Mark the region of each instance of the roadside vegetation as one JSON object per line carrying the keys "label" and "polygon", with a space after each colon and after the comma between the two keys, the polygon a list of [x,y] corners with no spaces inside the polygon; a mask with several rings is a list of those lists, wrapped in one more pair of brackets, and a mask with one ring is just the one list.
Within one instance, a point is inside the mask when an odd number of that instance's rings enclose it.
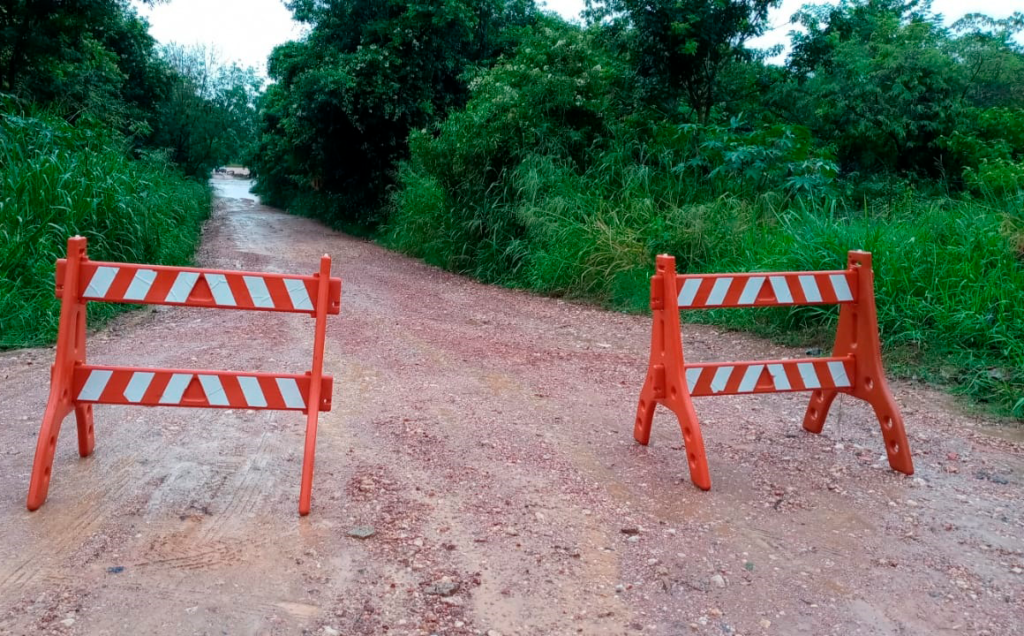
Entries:
{"label": "roadside vegetation", "polygon": [[[683,272],[842,268],[848,249],[874,252],[882,334],[890,367],[902,375],[941,383],[998,411],[1024,417],[1024,14],[997,19],[975,14],[948,25],[924,0],[849,0],[801,9],[784,64],[766,61],[780,52],[751,50],[749,40],[765,31],[773,0],[592,0],[582,26],[540,11],[528,0],[449,0],[426,4],[362,0],[293,1],[294,16],[311,27],[306,39],[277,48],[269,61],[272,83],[264,99],[254,163],[261,193],[275,204],[377,237],[384,244],[484,281],[643,311],[655,254],[674,254]],[[827,347],[836,317],[834,309],[696,312],[685,316],[749,330],[793,343]]]}
{"label": "roadside vegetation", "polygon": [[[128,0],[97,0],[83,3],[15,2],[0,9],[0,349],[42,345],[55,340],[60,306],[54,295],[54,261],[64,255],[67,237],[79,234],[89,238],[89,254],[92,259],[167,264],[189,263],[210,210],[211,194],[206,181],[213,167],[246,157],[256,126],[255,101],[262,84],[252,69],[222,64],[208,50],[170,45],[159,48]],[[123,310],[125,306],[94,303],[89,313],[99,319]]]}

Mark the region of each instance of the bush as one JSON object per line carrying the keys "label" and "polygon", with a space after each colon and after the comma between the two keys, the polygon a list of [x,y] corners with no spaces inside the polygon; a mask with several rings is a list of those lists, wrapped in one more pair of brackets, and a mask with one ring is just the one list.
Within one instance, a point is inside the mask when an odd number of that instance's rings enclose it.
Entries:
{"label": "bush", "polygon": [[[1005,412],[1020,412],[1024,386],[1024,235],[1015,164],[979,164],[976,196],[957,198],[928,193],[920,181],[895,176],[840,180],[827,148],[816,147],[805,127],[747,123],[738,117],[726,124],[677,124],[634,106],[619,91],[622,70],[595,48],[588,33],[550,30],[524,42],[517,54],[478,78],[466,109],[455,113],[436,131],[413,135],[410,160],[401,166],[383,242],[431,263],[487,281],[551,294],[592,299],[620,309],[645,310],[655,254],[670,252],[683,272],[835,269],[844,266],[848,249],[873,251],[883,344],[895,372],[942,381]],[[837,315],[835,308],[808,307],[757,311],[690,313],[688,320],[708,320],[790,341],[829,346]]]}
{"label": "bush", "polygon": [[[202,223],[209,213],[211,196],[208,186],[185,178],[161,154],[147,154],[133,160],[126,139],[93,121],[82,118],[73,126],[56,116],[20,114],[0,102],[0,234],[0,349],[41,345],[55,340],[59,316],[59,302],[54,297],[54,262],[65,255],[67,238],[77,234],[89,238],[89,258],[100,260],[183,265],[189,262],[199,238]],[[92,304],[89,315],[103,318],[123,309],[122,305]]]}

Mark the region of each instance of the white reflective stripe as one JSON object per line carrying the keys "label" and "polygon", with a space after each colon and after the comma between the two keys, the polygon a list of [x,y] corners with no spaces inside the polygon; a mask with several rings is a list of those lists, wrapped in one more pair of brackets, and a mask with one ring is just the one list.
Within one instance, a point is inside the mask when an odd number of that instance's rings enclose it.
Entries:
{"label": "white reflective stripe", "polygon": [[305,409],[305,403],[297,384],[295,378],[277,378],[276,381],[285,403],[288,408]]}
{"label": "white reflective stripe", "polygon": [[312,311],[313,307],[308,294],[304,281],[300,279],[285,279],[285,284],[291,300],[295,309]]}
{"label": "white reflective stripe", "polygon": [[703,369],[701,368],[690,368],[686,370],[686,378],[688,389],[688,391],[692,393],[696,384],[699,379]]}
{"label": "white reflective stripe", "polygon": [[844,363],[840,361],[831,361],[827,364],[832,377],[835,387],[850,387],[850,381],[847,375]]}
{"label": "white reflective stripe", "polygon": [[734,368],[733,366],[725,366],[719,368],[716,372],[711,384],[712,393],[718,393],[724,391],[728,381]]}
{"label": "white reflective stripe", "polygon": [[793,300],[788,283],[785,277],[781,276],[770,276],[770,282],[777,300],[781,304],[791,304]]}
{"label": "white reflective stripe", "polygon": [[236,306],[236,302],[230,288],[224,275],[205,273],[203,275],[209,284],[214,300],[218,305],[227,306]]}
{"label": "white reflective stripe", "polygon": [[198,279],[200,274],[196,272],[180,272],[177,276],[174,284],[165,299],[165,302],[174,303],[185,303],[192,291]]}
{"label": "white reflective stripe", "polygon": [[159,402],[161,404],[179,404],[185,391],[188,387],[194,375],[190,373],[177,373],[172,375],[171,379],[166,387],[162,396]]}
{"label": "white reflective stripe", "polygon": [[137,403],[141,402],[155,375],[153,372],[135,372],[124,392],[124,397],[133,403]]}
{"label": "white reflective stripe", "polygon": [[838,301],[841,302],[852,301],[853,297],[845,274],[834,274],[829,276]]}
{"label": "white reflective stripe", "polygon": [[787,391],[791,389],[791,385],[785,372],[784,366],[779,364],[769,364],[767,366],[768,370],[772,377],[775,389],[779,391]]}
{"label": "white reflective stripe", "polygon": [[256,307],[267,308],[274,308],[275,306],[265,282],[263,278],[259,276],[242,276],[245,282],[253,302]]}
{"label": "white reflective stripe", "polygon": [[814,276],[810,275],[801,275],[799,278],[805,297],[808,302],[820,302],[822,299],[819,289]]}
{"label": "white reflective stripe", "polygon": [[686,279],[678,296],[678,304],[683,307],[691,306],[698,292],[703,279],[692,279]]}
{"label": "white reflective stripe", "polygon": [[222,384],[218,376],[214,375],[199,375],[198,377],[206,395],[208,401],[211,406],[229,406],[230,403],[226,395]]}
{"label": "white reflective stripe", "polygon": [[247,405],[251,407],[266,407],[267,403],[264,394],[257,378],[246,376],[239,376],[238,380],[243,392]]}
{"label": "white reflective stripe", "polygon": [[764,369],[764,365],[758,364],[756,365],[751,365],[745,372],[738,390],[741,393],[748,393],[753,392],[756,387],[759,378]]}
{"label": "white reflective stripe", "polygon": [[123,299],[130,300],[144,300],[157,276],[156,271],[147,269],[138,269],[134,275],[133,280],[125,294]]}
{"label": "white reflective stripe", "polygon": [[798,363],[797,366],[806,389],[816,389],[821,387],[816,371],[814,367],[813,363]]}
{"label": "white reflective stripe", "polygon": [[113,372],[110,370],[93,370],[90,373],[77,398],[80,401],[95,401],[99,399],[111,377]]}
{"label": "white reflective stripe", "polygon": [[739,304],[744,305],[748,305],[753,304],[756,300],[766,278],[762,276],[755,276],[748,279],[739,301]]}
{"label": "white reflective stripe", "polygon": [[100,266],[96,270],[85,291],[82,297],[89,298],[104,298],[119,271],[120,268],[114,267]]}
{"label": "white reflective stripe", "polygon": [[733,277],[725,277],[716,280],[714,286],[706,304],[709,306],[714,306],[721,305],[733,281]]}

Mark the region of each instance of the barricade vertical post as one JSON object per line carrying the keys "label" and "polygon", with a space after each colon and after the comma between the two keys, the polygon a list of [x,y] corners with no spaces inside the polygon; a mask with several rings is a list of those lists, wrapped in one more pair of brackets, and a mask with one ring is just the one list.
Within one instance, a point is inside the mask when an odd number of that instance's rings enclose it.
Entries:
{"label": "barricade vertical post", "polygon": [[700,489],[709,490],[711,486],[710,475],[701,429],[684,376],[684,361],[677,295],[675,259],[671,256],[659,255],[656,262],[656,272],[651,281],[652,336],[651,353],[648,371],[638,406],[634,437],[642,445],[648,445],[654,412],[658,404],[663,404],[676,414],[682,433],[691,479]]}
{"label": "barricade vertical post", "polygon": [[[879,421],[890,466],[895,470],[909,475],[913,473],[913,466],[902,416],[887,384],[882,363],[871,254],[861,251],[850,251],[848,256],[849,269],[857,275],[857,302],[841,306],[833,357],[854,357],[856,362],[851,395],[871,404]],[[804,421],[804,428],[813,433],[821,433],[831,405],[837,394],[837,390],[818,390],[813,392]]]}
{"label": "barricade vertical post", "polygon": [[86,362],[86,306],[81,297],[79,286],[82,263],[87,260],[86,241],[83,237],[73,237],[68,239],[66,265],[62,279],[57,281],[57,293],[61,298],[61,310],[59,322],[59,332],[54,364],[51,368],[51,387],[39,434],[27,501],[27,509],[35,511],[46,499],[50,482],[57,440],[64,418],[74,410],[76,417],[79,452],[82,457],[88,457],[94,450],[94,429],[91,405],[76,405],[73,396],[73,377],[75,366]]}
{"label": "barricade vertical post", "polygon": [[309,514],[311,506],[311,494],[319,411],[321,406],[320,383],[323,371],[323,364],[329,296],[331,267],[331,258],[325,254],[321,260],[321,264],[318,276],[316,322],[314,340],[313,362],[311,372],[311,384],[307,415],[307,424],[300,492],[299,514],[304,516]]}

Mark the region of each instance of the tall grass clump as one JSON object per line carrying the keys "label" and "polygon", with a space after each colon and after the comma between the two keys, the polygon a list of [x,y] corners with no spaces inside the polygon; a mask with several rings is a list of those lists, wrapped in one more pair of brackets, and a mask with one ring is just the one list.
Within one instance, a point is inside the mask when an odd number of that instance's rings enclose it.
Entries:
{"label": "tall grass clump", "polygon": [[[54,262],[65,255],[67,238],[76,234],[88,237],[90,259],[144,263],[184,265],[190,261],[199,238],[202,222],[208,217],[211,201],[209,186],[186,178],[162,155],[154,152],[134,159],[125,138],[101,125],[82,118],[74,125],[50,114],[24,114],[11,105],[0,103],[0,310],[0,349],[43,345],[56,339],[60,303],[54,298]],[[92,304],[89,315],[101,318],[115,314],[121,305]]]}
{"label": "tall grass clump", "polygon": [[[475,80],[469,104],[436,129],[412,134],[410,159],[401,166],[382,242],[433,264],[490,282],[556,295],[583,298],[631,311],[646,311],[655,255],[673,254],[682,273],[842,269],[849,249],[873,252],[881,334],[891,370],[938,382],[1024,420],[1024,180],[1015,183],[1005,168],[995,177],[976,178],[970,191],[954,196],[926,192],[902,180],[841,181],[827,151],[818,150],[805,127],[746,123],[739,117],[726,124],[682,125],[611,103],[624,74],[583,32],[561,32],[545,47],[527,39],[514,56]],[[785,309],[692,312],[683,317],[761,333],[789,343],[828,349],[838,314],[832,306]]]}

